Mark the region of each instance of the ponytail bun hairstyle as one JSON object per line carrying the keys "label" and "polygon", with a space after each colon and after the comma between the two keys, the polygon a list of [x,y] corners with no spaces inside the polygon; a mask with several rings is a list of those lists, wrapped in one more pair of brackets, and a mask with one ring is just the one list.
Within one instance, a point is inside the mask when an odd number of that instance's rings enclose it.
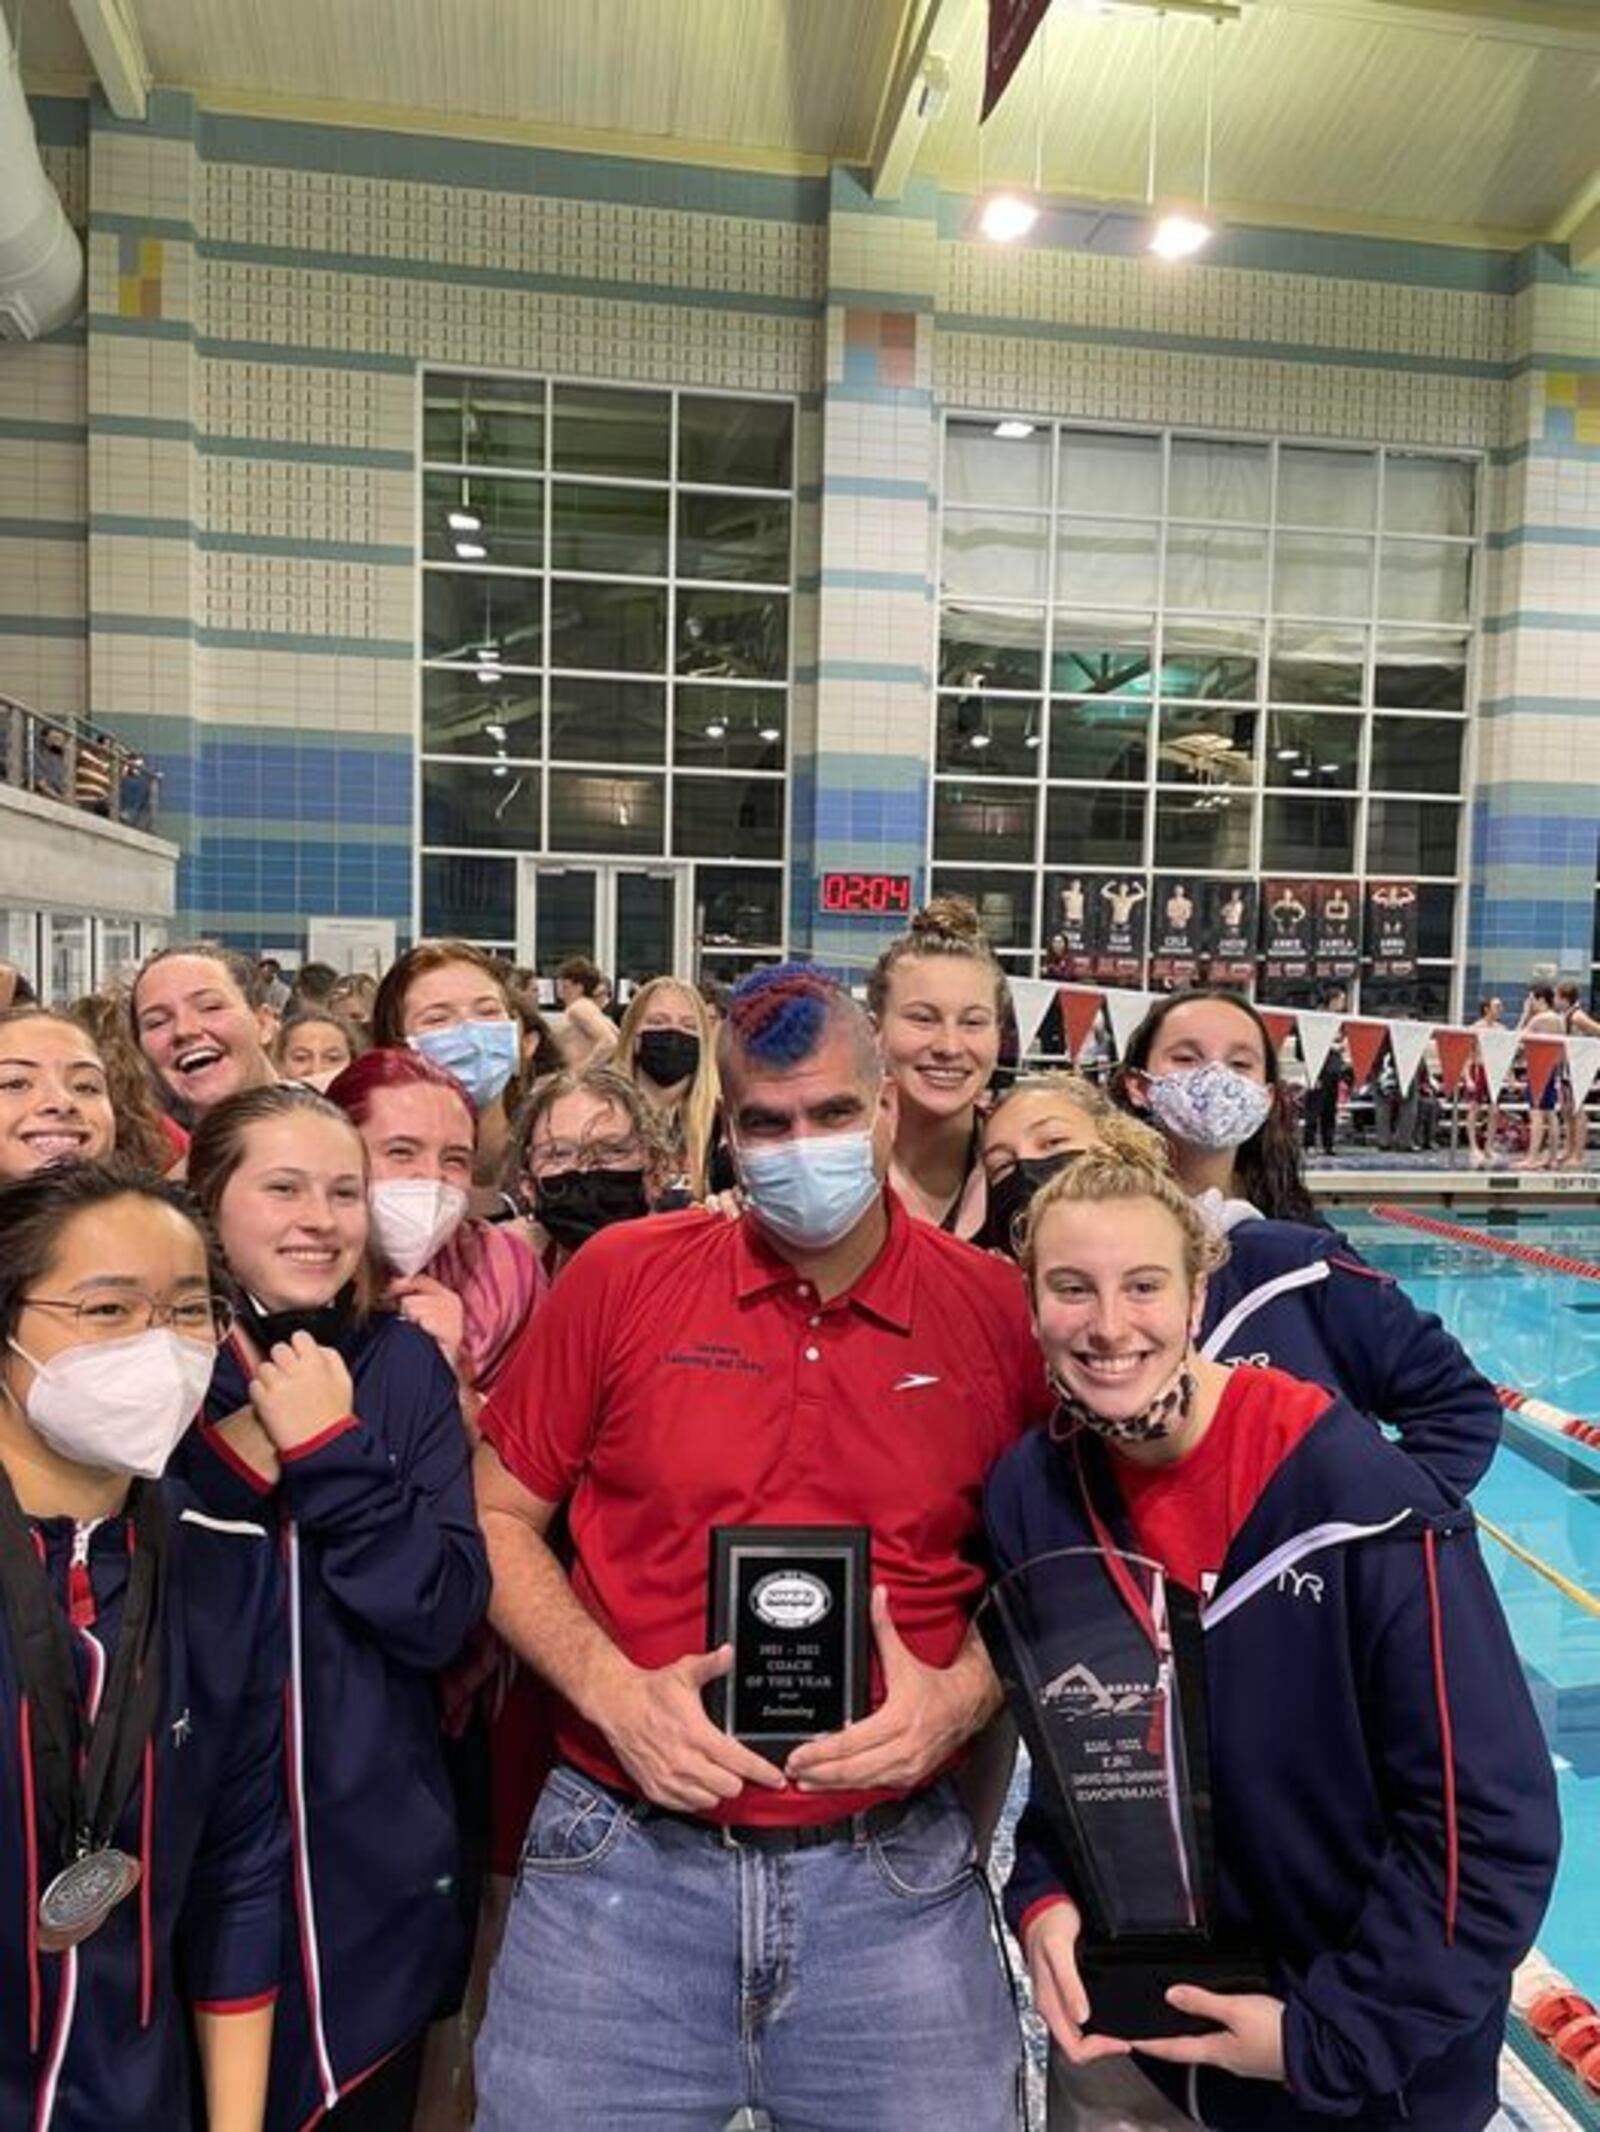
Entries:
{"label": "ponytail bun hairstyle", "polygon": [[941,956],[971,961],[983,967],[992,979],[996,1016],[1003,1024],[1011,1008],[1009,984],[981,923],[976,907],[968,898],[957,895],[934,895],[912,916],[907,932],[897,938],[879,957],[868,980],[867,1001],[874,1018],[880,1021],[887,1005],[893,972],[902,962],[927,956]]}

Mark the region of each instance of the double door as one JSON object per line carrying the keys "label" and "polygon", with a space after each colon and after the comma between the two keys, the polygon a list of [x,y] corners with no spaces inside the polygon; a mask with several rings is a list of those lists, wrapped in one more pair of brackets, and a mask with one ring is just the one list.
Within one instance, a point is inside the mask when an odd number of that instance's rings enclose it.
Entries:
{"label": "double door", "polygon": [[519,888],[518,958],[547,980],[567,957],[582,955],[594,961],[610,980],[618,997],[654,976],[670,973],[693,975],[689,869],[668,863],[523,860]]}

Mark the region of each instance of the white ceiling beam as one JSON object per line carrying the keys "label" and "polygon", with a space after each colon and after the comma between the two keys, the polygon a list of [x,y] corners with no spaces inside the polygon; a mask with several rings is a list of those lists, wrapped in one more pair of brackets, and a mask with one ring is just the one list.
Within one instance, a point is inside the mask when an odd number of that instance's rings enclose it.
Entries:
{"label": "white ceiling beam", "polygon": [[915,8],[908,14],[880,105],[869,162],[869,193],[874,199],[897,199],[912,169],[926,129],[943,94],[948,94],[948,71],[932,49],[934,36],[947,0],[926,0],[919,21]]}
{"label": "white ceiling beam", "polygon": [[1393,28],[1413,28],[1435,28],[1452,34],[1600,51],[1600,10],[1589,0],[1252,0],[1253,6],[1279,8],[1288,12],[1343,16]]}
{"label": "white ceiling beam", "polygon": [[1547,242],[1568,245],[1571,265],[1577,271],[1589,271],[1600,264],[1600,169],[1596,169],[1578,188],[1544,233]]}
{"label": "white ceiling beam", "polygon": [[69,0],[70,10],[111,110],[120,119],[142,122],[146,116],[151,73],[136,20],[126,0]]}

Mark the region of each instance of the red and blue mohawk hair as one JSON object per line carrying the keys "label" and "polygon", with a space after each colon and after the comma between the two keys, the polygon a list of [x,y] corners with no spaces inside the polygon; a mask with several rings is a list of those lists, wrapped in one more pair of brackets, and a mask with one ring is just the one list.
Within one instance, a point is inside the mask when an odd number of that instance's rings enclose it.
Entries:
{"label": "red and blue mohawk hair", "polygon": [[759,969],[740,981],[729,996],[726,1019],[737,1049],[747,1060],[768,1069],[787,1069],[810,1057],[822,1043],[828,1024],[849,995],[833,980],[810,964],[791,962]]}

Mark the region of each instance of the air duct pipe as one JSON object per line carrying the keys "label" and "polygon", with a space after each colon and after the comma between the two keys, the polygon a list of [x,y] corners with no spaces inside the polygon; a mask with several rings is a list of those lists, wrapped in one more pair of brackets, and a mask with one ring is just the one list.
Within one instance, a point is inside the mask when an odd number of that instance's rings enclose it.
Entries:
{"label": "air duct pipe", "polygon": [[0,13],[0,340],[35,340],[76,316],[84,299],[85,269],[81,244],[43,167],[20,75],[20,64],[4,18]]}

